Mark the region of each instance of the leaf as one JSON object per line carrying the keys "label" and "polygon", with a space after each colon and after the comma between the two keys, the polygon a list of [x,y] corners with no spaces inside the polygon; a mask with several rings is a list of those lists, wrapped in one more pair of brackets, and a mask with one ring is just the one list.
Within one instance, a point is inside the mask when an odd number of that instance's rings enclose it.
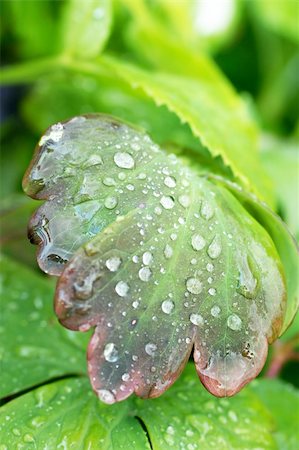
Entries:
{"label": "leaf", "polygon": [[[102,57],[101,61],[104,66],[121,79],[126,81],[130,86],[143,92],[155,101],[157,105],[166,105],[168,109],[177,115],[183,123],[188,123],[194,135],[200,139],[202,145],[208,149],[213,157],[221,156],[225,165],[230,167],[235,177],[240,180],[243,185],[257,193],[263,199],[272,204],[272,198],[267,178],[263,172],[259,163],[257,152],[257,131],[255,125],[249,118],[249,114],[241,100],[225,82],[207,61],[206,66],[204,56],[197,62],[196,58],[187,60],[188,54],[184,54],[187,63],[194,64],[194,74],[176,75],[169,73],[145,70],[133,65],[108,57]],[[202,76],[200,70],[202,65],[204,66]],[[242,153],[240,158],[240,148]]]}
{"label": "leaf", "polygon": [[[213,448],[220,448],[224,450],[239,450],[251,448],[276,449],[275,444],[271,436],[272,422],[270,416],[256,396],[249,390],[245,390],[237,397],[230,399],[214,399],[198,385],[192,364],[187,367],[178,384],[161,398],[146,402],[132,399],[117,405],[107,406],[98,401],[89,391],[88,382],[85,378],[69,379],[50,384],[42,387],[8,403],[0,410],[2,443],[10,448],[15,448],[19,445],[35,444],[36,448],[78,448],[94,450],[99,448],[115,450],[128,449],[128,442],[131,450],[145,449],[164,450],[180,448],[195,449],[209,450]],[[148,433],[151,444],[142,428],[140,421],[143,423]]]}
{"label": "leaf", "polygon": [[46,280],[35,274],[31,271],[5,257],[1,257],[1,264],[2,283],[1,292],[2,307],[0,321],[1,345],[0,349],[1,359],[1,379],[0,396],[4,397],[13,394],[50,379],[72,373],[83,373],[85,362],[84,347],[87,337],[65,330],[57,324],[53,317],[52,306],[53,286]]}
{"label": "leaf", "polygon": [[199,376],[209,391],[218,396],[233,395],[260,372],[267,354],[267,342],[272,342],[280,332],[284,313],[285,293],[281,264],[269,235],[225,188],[215,185],[191,170],[173,155],[166,155],[144,132],[104,115],[78,116],[65,123],[53,125],[41,139],[23,183],[26,193],[34,198],[47,200],[33,216],[30,226],[31,240],[39,245],[38,258],[40,266],[46,272],[60,276],[56,293],[56,312],[62,324],[70,329],[83,331],[96,327],[88,349],[89,372],[94,389],[102,400],[112,402],[126,398],[134,391],[141,397],[156,397],[174,382],[183,368],[194,346],[194,358]]}
{"label": "leaf", "polygon": [[257,198],[244,191],[241,187],[236,184],[217,176],[210,175],[210,178],[223,185],[233,193],[243,205],[258,221],[268,232],[274,242],[284,267],[286,280],[287,292],[287,306],[285,314],[283,326],[280,333],[281,335],[288,328],[295,316],[298,310],[299,302],[299,252],[297,243],[281,219],[268,208],[266,204],[259,202]]}
{"label": "leaf", "polygon": [[278,379],[263,379],[253,383],[252,386],[262,402],[267,408],[273,417],[275,422],[274,436],[278,444],[278,448],[282,450],[297,450],[299,438],[298,423],[299,399],[299,392],[290,385]]}
{"label": "leaf", "polygon": [[111,4],[111,0],[69,0],[65,8],[65,16],[62,23],[63,31],[64,51],[68,56],[86,59],[96,57],[103,48],[109,35],[112,17]]}

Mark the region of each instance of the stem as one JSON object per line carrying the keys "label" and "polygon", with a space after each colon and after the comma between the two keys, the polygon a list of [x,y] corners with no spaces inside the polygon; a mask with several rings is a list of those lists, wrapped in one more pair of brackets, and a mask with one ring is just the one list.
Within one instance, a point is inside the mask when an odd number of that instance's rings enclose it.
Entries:
{"label": "stem", "polygon": [[0,73],[0,85],[21,84],[29,82],[36,80],[40,76],[52,71],[62,65],[62,60],[58,57],[53,58],[41,59],[20,63],[12,66],[3,67]]}
{"label": "stem", "polygon": [[267,377],[272,378],[277,377],[280,373],[286,363],[290,361],[299,361],[299,352],[295,351],[294,348],[298,344],[299,338],[299,333],[290,340],[284,343],[277,341],[274,345],[274,354],[271,362],[266,374]]}

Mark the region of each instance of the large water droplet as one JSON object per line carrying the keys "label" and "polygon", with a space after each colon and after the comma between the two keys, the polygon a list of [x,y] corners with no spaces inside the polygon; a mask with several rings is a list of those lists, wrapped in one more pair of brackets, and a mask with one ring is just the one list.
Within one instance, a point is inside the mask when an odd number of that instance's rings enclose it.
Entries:
{"label": "large water droplet", "polygon": [[111,391],[104,389],[100,389],[96,391],[98,396],[100,400],[108,404],[111,404],[115,403],[116,400],[114,395]]}
{"label": "large water droplet", "polygon": [[173,311],[174,307],[175,306],[173,301],[168,299],[164,301],[163,301],[161,306],[162,310],[165,314],[169,314]]}
{"label": "large water droplet", "polygon": [[125,152],[116,152],[114,156],[114,161],[117,166],[121,168],[127,169],[131,169],[134,168],[135,162],[133,158],[129,153]]}
{"label": "large water droplet", "polygon": [[175,178],[170,176],[166,176],[164,179],[164,183],[167,187],[172,188],[174,188],[176,186],[176,182]]}
{"label": "large water droplet", "polygon": [[207,201],[203,201],[202,204],[201,211],[201,215],[204,219],[208,220],[212,218],[214,214],[214,210],[212,206]]}
{"label": "large water droplet", "polygon": [[196,235],[193,235],[191,240],[191,244],[194,250],[199,251],[203,249],[206,244],[206,242],[204,238],[200,235],[198,234],[194,234]]}
{"label": "large water droplet", "polygon": [[117,197],[113,196],[109,196],[105,198],[104,206],[108,209],[113,209],[117,206],[118,202]]}
{"label": "large water droplet", "polygon": [[202,283],[199,279],[191,277],[192,278],[188,278],[186,282],[186,287],[189,292],[193,294],[198,294],[202,292]]}
{"label": "large water droplet", "polygon": [[234,331],[239,331],[242,327],[242,321],[238,315],[234,314],[233,314],[229,316],[227,320],[227,324],[230,329]]}
{"label": "large water droplet", "polygon": [[121,262],[121,258],[116,256],[114,256],[108,259],[107,259],[105,264],[109,271],[114,272],[116,272],[120,266],[122,261]]}
{"label": "large water droplet", "polygon": [[120,281],[116,284],[115,289],[116,293],[121,297],[125,297],[128,293],[129,291],[129,287],[127,283],[123,281]]}
{"label": "large water droplet", "polygon": [[154,356],[155,353],[157,349],[157,346],[153,343],[149,343],[145,345],[145,349],[146,353],[150,356]]}
{"label": "large water droplet", "polygon": [[160,201],[161,205],[166,209],[172,209],[174,206],[174,201],[173,197],[169,196],[162,196],[161,200]]}
{"label": "large water droplet", "polygon": [[144,267],[140,269],[138,273],[140,280],[145,282],[149,281],[149,280],[152,275],[152,271],[147,267]]}
{"label": "large water droplet", "polygon": [[147,251],[143,254],[142,258],[144,266],[145,265],[150,265],[153,261],[153,256],[151,252]]}
{"label": "large water droplet", "polygon": [[203,325],[204,324],[204,320],[202,316],[200,314],[192,313],[189,318],[190,322],[197,326]]}
{"label": "large water droplet", "polygon": [[118,359],[119,358],[118,351],[114,343],[109,343],[105,346],[104,353],[104,358],[109,362],[116,362]]}
{"label": "large water droplet", "polygon": [[219,235],[216,235],[209,246],[207,252],[210,258],[215,259],[219,257],[221,253],[222,249],[221,245],[221,241]]}
{"label": "large water droplet", "polygon": [[250,262],[249,258],[244,258],[241,265],[239,276],[239,284],[237,288],[237,291],[246,298],[247,298],[251,299],[255,297],[257,289],[257,280],[254,276],[251,270],[250,265],[252,265],[251,260]]}

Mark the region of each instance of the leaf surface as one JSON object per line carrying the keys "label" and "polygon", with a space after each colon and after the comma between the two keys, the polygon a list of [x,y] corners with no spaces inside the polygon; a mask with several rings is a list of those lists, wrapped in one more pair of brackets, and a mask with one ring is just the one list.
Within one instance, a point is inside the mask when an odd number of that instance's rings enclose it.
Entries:
{"label": "leaf surface", "polygon": [[[104,405],[90,392],[87,379],[83,378],[63,380],[44,386],[10,402],[0,410],[2,443],[10,448],[33,445],[37,448],[78,448],[96,450],[100,448],[112,450],[128,449],[128,442],[132,450],[166,450],[180,447],[191,449],[199,448],[209,450],[214,447],[226,450],[239,450],[251,448],[276,449],[275,444],[271,436],[272,423],[271,418],[255,394],[248,390],[243,391],[239,396],[231,399],[213,399],[197,382],[194,368],[189,364],[178,384],[161,398],[146,402],[133,399],[111,406]],[[142,428],[140,419],[146,428],[151,444]]]}
{"label": "leaf surface", "polygon": [[84,350],[87,340],[87,336],[79,335],[64,329],[58,324],[53,316],[52,307],[53,285],[33,272],[5,257],[1,257],[1,266],[2,281],[1,290],[1,325],[0,329],[1,379],[0,396],[4,397],[23,390],[50,379],[72,373],[84,373],[85,359]]}
{"label": "leaf surface", "polygon": [[24,180],[24,189],[30,196],[47,200],[33,216],[30,226],[31,240],[39,245],[39,264],[46,272],[60,276],[56,292],[56,314],[63,325],[73,330],[85,331],[94,326],[95,331],[88,348],[89,375],[94,389],[102,400],[112,402],[124,399],[134,392],[143,397],[157,397],[177,379],[194,346],[194,359],[199,376],[209,391],[218,396],[233,395],[260,372],[267,354],[268,342],[272,342],[280,332],[285,308],[285,290],[281,264],[272,241],[267,233],[246,211],[229,191],[199,176],[173,155],[167,155],[142,131],[107,116],[93,115],[76,117],[65,123],[52,126],[41,139],[34,158]]}

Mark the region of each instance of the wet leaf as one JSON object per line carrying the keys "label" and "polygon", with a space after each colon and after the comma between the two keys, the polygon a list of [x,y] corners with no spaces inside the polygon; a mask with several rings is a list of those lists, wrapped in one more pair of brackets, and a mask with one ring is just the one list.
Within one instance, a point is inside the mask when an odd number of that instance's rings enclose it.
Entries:
{"label": "wet leaf", "polygon": [[53,285],[40,276],[3,256],[0,264],[2,277],[1,292],[0,338],[1,372],[1,379],[0,396],[4,397],[23,390],[50,379],[72,373],[84,373],[85,359],[84,349],[87,337],[63,329],[57,322],[53,316],[52,307]]}
{"label": "wet leaf", "polygon": [[297,450],[299,439],[298,423],[299,401],[299,391],[292,386],[278,379],[263,379],[253,383],[252,387],[273,417],[275,425],[274,430],[274,436],[277,442],[279,450]]}
{"label": "wet leaf", "polygon": [[60,276],[56,293],[56,313],[62,324],[70,329],[83,331],[96,327],[88,349],[89,374],[93,388],[102,400],[111,403],[126,398],[133,392],[142,397],[156,397],[171,385],[182,370],[194,346],[194,358],[199,377],[209,391],[218,396],[232,396],[260,372],[266,358],[268,345],[280,334],[285,308],[285,292],[283,270],[273,243],[267,232],[258,224],[227,189],[199,176],[173,155],[167,155],[142,131],[105,116],[94,115],[76,117],[65,123],[54,124],[41,139],[34,158],[24,180],[24,189],[31,197],[47,200],[33,216],[30,226],[31,241],[39,245],[38,258],[41,268],[49,273]]}
{"label": "wet leaf", "polygon": [[111,1],[107,0],[69,0],[65,7],[65,16],[62,22],[62,38],[64,45],[64,50],[67,55],[86,59],[94,57],[98,55],[104,46],[109,35],[111,24]]}
{"label": "wet leaf", "polygon": [[[276,449],[275,444],[271,435],[272,425],[271,418],[255,394],[248,389],[243,391],[239,396],[231,399],[213,399],[197,382],[194,370],[191,363],[186,369],[180,381],[161,398],[146,402],[133,399],[111,406],[104,405],[95,398],[89,389],[88,382],[85,378],[69,379],[47,385],[40,388],[12,401],[0,410],[2,443],[10,448],[33,445],[37,448],[78,448],[94,450],[101,448],[119,450],[127,450],[129,441],[131,450],[164,450],[180,448],[209,450],[213,448],[220,448],[224,450],[239,450],[251,448]],[[142,427],[141,421],[148,432],[149,440]]]}

